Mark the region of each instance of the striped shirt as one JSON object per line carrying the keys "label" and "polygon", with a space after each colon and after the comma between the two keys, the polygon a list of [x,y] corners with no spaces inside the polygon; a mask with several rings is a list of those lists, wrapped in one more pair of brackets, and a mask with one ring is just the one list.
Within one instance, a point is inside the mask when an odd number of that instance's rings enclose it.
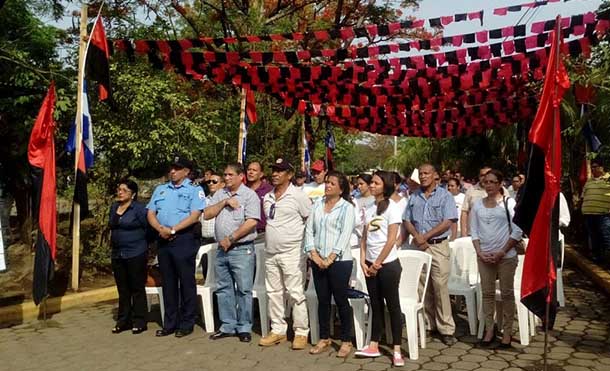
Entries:
{"label": "striped shirt", "polygon": [[602,215],[610,213],[610,173],[607,173],[598,178],[591,178],[586,183],[583,190],[583,196],[582,213],[586,215]]}
{"label": "striped shirt", "polygon": [[311,213],[307,221],[305,232],[304,248],[305,254],[315,249],[322,258],[327,258],[333,251],[337,256],[336,261],[352,260],[350,241],[350,236],[354,228],[355,220],[355,207],[347,201],[341,198],[334,206],[328,214],[324,209],[325,197],[323,197],[314,203]]}

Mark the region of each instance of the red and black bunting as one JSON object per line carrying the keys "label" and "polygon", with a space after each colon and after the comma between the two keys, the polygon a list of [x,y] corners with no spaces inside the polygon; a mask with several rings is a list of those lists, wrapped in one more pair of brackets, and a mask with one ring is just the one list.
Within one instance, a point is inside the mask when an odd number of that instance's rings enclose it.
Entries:
{"label": "red and black bunting", "polygon": [[[524,9],[530,8],[534,8],[545,5],[549,3],[553,3],[563,1],[561,0],[546,0],[544,1],[537,1],[524,4],[516,5],[505,7],[495,8],[492,14],[502,16],[507,15],[508,12],[519,12]],[[570,0],[562,0],[566,2]]]}
{"label": "red and black bunting", "polygon": [[[225,44],[244,43],[270,42],[275,41],[300,41],[306,39],[314,39],[320,41],[325,41],[333,39],[351,40],[355,38],[364,37],[371,38],[392,36],[398,34],[400,31],[409,29],[420,28],[427,25],[431,27],[443,27],[455,22],[479,19],[482,27],[483,23],[484,11],[479,10],[471,12],[433,18],[426,20],[421,19],[409,20],[378,25],[372,24],[361,27],[347,27],[339,29],[330,29],[306,32],[283,33],[275,34],[219,38],[204,37],[197,39],[190,39],[174,40],[178,43],[183,43],[187,44],[196,43],[192,47],[203,47],[206,45],[214,45],[219,47]],[[556,2],[561,0],[547,0],[521,4],[510,7],[512,9],[519,9],[531,7],[547,5],[547,3]],[[494,14],[501,15],[503,8],[494,9]],[[124,46],[124,39],[116,47]],[[136,40],[136,42],[143,41],[148,40]]]}
{"label": "red and black bunting", "polygon": [[[204,59],[208,62],[238,63],[246,62],[263,65],[274,64],[289,64],[294,65],[314,61],[318,63],[329,60],[335,63],[346,59],[369,58],[413,49],[424,50],[432,50],[444,45],[460,46],[464,43],[485,43],[491,39],[498,39],[510,36],[514,37],[525,36],[525,25],[518,25],[490,31],[482,31],[470,34],[401,43],[391,43],[380,45],[357,48],[356,47],[332,49],[273,52],[203,52]],[[484,59],[489,54],[496,56],[525,48],[541,47],[549,44],[548,31],[554,29],[555,19],[548,21],[543,21],[535,35],[492,44],[468,48],[468,54],[473,58]],[[135,44],[135,49],[125,49],[129,52],[134,51],[140,54],[149,54],[156,52],[164,54],[181,53],[187,50],[204,46],[199,40],[159,40],[155,41],[137,40]],[[562,20],[563,31],[564,37],[585,35],[590,36],[596,31],[597,21],[594,13],[590,13],[569,17]],[[430,64],[437,63],[441,65],[446,60],[445,53],[437,53],[428,55],[426,62]],[[123,40],[117,48],[124,49],[127,41]],[[418,56],[414,58],[420,59],[425,56]]]}
{"label": "red and black bunting", "polygon": [[458,109],[404,113],[395,115],[377,111],[365,110],[360,114],[350,108],[337,107],[332,114],[328,116],[332,122],[338,125],[363,131],[369,131],[389,135],[399,135],[442,138],[446,137],[477,134],[488,129],[513,124],[517,121],[530,118],[535,111],[537,104],[536,98],[530,97],[517,98],[517,97],[466,108],[462,114]]}

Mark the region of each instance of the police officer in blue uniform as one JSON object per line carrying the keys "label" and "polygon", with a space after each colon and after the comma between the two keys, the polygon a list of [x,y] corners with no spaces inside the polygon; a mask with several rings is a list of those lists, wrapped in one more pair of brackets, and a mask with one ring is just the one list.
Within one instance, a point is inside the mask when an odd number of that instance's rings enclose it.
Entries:
{"label": "police officer in blue uniform", "polygon": [[194,226],[205,206],[205,194],[201,188],[193,185],[188,177],[189,173],[193,168],[192,162],[184,157],[176,156],[173,162],[169,173],[170,181],[156,188],[148,205],[147,219],[149,223],[158,233],[158,257],[162,280],[163,296],[165,308],[164,324],[163,329],[157,331],[155,336],[166,336],[175,333],[175,337],[183,337],[192,333],[195,321],[197,304],[196,300],[195,257],[199,247],[194,234]]}

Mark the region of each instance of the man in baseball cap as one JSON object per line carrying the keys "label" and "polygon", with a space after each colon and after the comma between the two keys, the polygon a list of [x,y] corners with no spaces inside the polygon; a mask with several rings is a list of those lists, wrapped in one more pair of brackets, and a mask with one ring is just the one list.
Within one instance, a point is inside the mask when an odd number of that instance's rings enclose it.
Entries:
{"label": "man in baseball cap", "polygon": [[312,164],[311,169],[311,173],[313,177],[313,181],[305,185],[303,189],[310,199],[315,200],[323,196],[325,187],[324,183],[327,172],[326,166],[323,160],[317,160]]}

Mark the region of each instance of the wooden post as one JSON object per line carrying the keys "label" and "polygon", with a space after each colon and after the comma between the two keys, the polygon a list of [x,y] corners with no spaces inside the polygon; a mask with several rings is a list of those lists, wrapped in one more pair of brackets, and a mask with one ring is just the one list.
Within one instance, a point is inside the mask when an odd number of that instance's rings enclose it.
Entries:
{"label": "wooden post", "polygon": [[246,117],[246,102],[247,96],[246,89],[242,87],[241,94],[240,117],[240,127],[239,132],[238,145],[237,162],[245,165],[244,163],[243,152],[244,138],[247,137],[247,131],[245,119]]}
{"label": "wooden post", "polygon": [[[77,110],[75,124],[75,157],[74,178],[76,181],[76,175],[80,153],[82,149],[82,100],[84,80],[84,73],[87,43],[87,5],[81,5],[79,49],[78,75],[77,92]],[[73,207],[72,252],[72,272],[71,287],[73,291],[78,291],[79,287],[79,267],[80,245],[80,205],[74,202]]]}

